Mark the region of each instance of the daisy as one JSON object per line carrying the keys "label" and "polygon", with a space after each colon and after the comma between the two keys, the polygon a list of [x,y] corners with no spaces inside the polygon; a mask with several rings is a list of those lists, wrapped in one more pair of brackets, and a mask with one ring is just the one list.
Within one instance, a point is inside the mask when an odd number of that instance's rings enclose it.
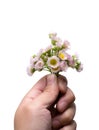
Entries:
{"label": "daisy", "polygon": [[60,51],[58,55],[58,57],[62,60],[67,60],[68,56],[67,53],[63,52],[65,51]]}
{"label": "daisy", "polygon": [[49,67],[53,68],[57,68],[59,65],[59,58],[56,56],[51,56],[53,57],[49,57],[47,63]]}

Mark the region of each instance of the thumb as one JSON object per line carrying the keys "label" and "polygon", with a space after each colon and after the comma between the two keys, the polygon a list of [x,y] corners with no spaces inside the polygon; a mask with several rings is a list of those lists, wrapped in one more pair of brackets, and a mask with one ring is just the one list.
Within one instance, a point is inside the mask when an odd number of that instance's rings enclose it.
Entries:
{"label": "thumb", "polygon": [[37,103],[38,102],[40,106],[42,106],[46,108],[53,104],[57,98],[59,93],[58,83],[57,78],[57,76],[53,74],[47,75],[47,79],[46,77],[47,81],[47,84],[43,92],[41,93],[37,99]]}

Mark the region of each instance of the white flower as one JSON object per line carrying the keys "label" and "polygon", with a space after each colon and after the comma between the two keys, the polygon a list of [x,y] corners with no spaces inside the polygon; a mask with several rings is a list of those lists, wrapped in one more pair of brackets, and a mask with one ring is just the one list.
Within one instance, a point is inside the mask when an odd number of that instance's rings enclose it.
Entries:
{"label": "white flower", "polygon": [[54,73],[56,73],[60,71],[60,67],[56,67],[58,68],[51,68],[51,72]]}
{"label": "white flower", "polygon": [[58,57],[62,60],[67,60],[68,56],[68,54],[63,51],[60,51],[58,55]]}
{"label": "white flower", "polygon": [[49,67],[53,68],[57,68],[59,65],[59,58],[56,56],[51,56],[53,57],[49,57],[47,63]]}
{"label": "white flower", "polygon": [[35,69],[38,70],[44,69],[43,68],[44,64],[43,60],[40,59],[35,65]]}

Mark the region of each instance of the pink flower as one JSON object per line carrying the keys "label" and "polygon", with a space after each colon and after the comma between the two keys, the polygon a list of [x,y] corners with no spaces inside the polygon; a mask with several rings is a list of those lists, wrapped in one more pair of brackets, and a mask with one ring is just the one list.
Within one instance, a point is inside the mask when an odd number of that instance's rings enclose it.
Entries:
{"label": "pink flower", "polygon": [[53,41],[61,43],[63,41],[58,37],[53,37],[52,40],[55,40]]}
{"label": "pink flower", "polygon": [[62,46],[61,42],[57,42],[56,45],[58,47],[62,47]]}
{"label": "pink flower", "polygon": [[35,65],[35,69],[38,70],[44,69],[43,68],[44,64],[43,60],[40,59]]}
{"label": "pink flower", "polygon": [[51,39],[57,36],[57,33],[50,33],[49,35],[49,39],[50,37]]}
{"label": "pink flower", "polygon": [[42,54],[44,50],[42,49],[40,49],[37,55],[38,59],[39,59]]}
{"label": "pink flower", "polygon": [[30,64],[34,63],[33,62],[33,58],[34,59],[31,55],[30,60]]}
{"label": "pink flower", "polygon": [[33,67],[29,66],[27,68],[27,73],[30,77],[31,76],[33,75],[32,68]]}
{"label": "pink flower", "polygon": [[79,67],[77,70],[79,72],[81,72],[83,69],[83,65],[81,63]]}
{"label": "pink flower", "polygon": [[35,64],[39,59],[39,57],[35,56],[37,57],[32,58],[34,57],[30,57],[30,64]]}
{"label": "pink flower", "polygon": [[61,61],[60,64],[60,70],[62,71],[66,71],[68,69],[68,65],[67,65],[66,61]]}
{"label": "pink flower", "polygon": [[63,47],[64,49],[68,49],[70,46],[70,44],[66,39],[63,43]]}
{"label": "pink flower", "polygon": [[69,66],[74,67],[75,66],[75,62],[72,56],[68,54],[68,56]]}

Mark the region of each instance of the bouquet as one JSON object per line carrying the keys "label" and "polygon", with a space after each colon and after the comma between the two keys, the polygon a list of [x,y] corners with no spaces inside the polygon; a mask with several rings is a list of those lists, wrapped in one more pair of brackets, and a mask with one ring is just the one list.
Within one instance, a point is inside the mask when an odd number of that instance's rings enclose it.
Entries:
{"label": "bouquet", "polygon": [[58,36],[57,38],[57,33],[51,33],[50,32],[49,37],[51,41],[51,44],[47,47],[44,49],[40,49],[38,53],[35,55],[31,56],[30,60],[30,64],[27,68],[27,73],[30,77],[31,76],[35,73],[33,72],[45,70],[46,71],[50,71],[48,72],[53,73],[57,75],[60,73],[58,72],[67,71],[68,68],[72,68],[77,70],[79,72],[83,70],[83,66],[79,59],[77,55],[71,55],[68,53],[68,49],[70,49],[70,43],[66,40],[62,41]]}

